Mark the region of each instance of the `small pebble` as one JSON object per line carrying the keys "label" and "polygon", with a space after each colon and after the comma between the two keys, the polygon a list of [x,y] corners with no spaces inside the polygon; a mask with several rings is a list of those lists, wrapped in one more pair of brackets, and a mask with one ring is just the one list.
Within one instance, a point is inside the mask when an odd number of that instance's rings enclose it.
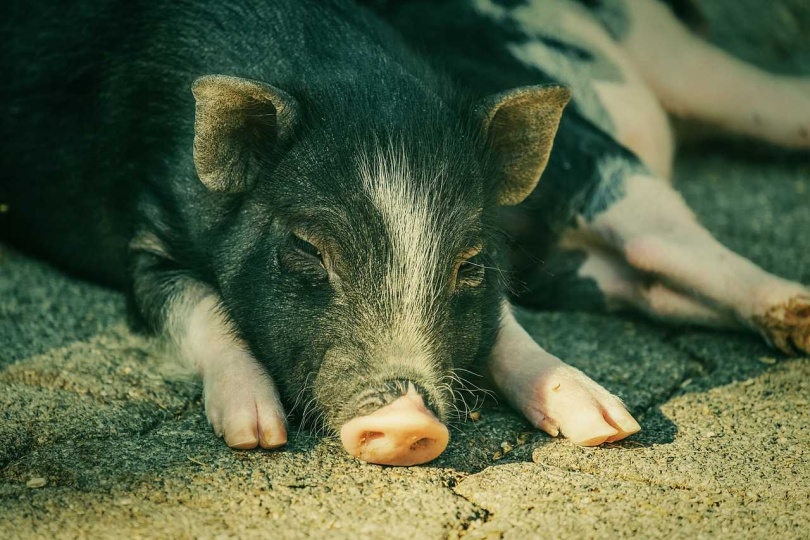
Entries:
{"label": "small pebble", "polygon": [[777,363],[777,359],[770,357],[761,357],[760,356],[759,361],[760,362],[767,365],[773,365]]}
{"label": "small pebble", "polygon": [[709,431],[704,434],[704,436],[707,438],[711,438],[716,436],[716,433],[712,431]]}
{"label": "small pebble", "polygon": [[47,479],[42,477],[37,477],[29,480],[26,484],[27,487],[34,489],[40,488],[46,486],[48,483]]}
{"label": "small pebble", "polygon": [[524,445],[528,441],[532,434],[533,433],[527,432],[522,432],[517,435],[516,442],[518,446],[520,446]]}

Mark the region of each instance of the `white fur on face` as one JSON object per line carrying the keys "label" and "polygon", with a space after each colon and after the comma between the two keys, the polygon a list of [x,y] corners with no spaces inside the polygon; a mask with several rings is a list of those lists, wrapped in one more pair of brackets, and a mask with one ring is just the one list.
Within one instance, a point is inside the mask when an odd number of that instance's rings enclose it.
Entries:
{"label": "white fur on face", "polygon": [[441,230],[430,204],[429,194],[423,186],[438,189],[443,179],[444,171],[438,171],[432,181],[417,183],[404,150],[390,146],[378,149],[372,157],[360,156],[360,171],[364,190],[381,215],[391,247],[391,256],[385,267],[375,271],[384,272],[382,290],[373,316],[382,316],[387,324],[386,330],[390,335],[379,341],[386,350],[380,351],[382,361],[415,368],[421,372],[435,370],[429,330],[436,320],[436,299],[442,292],[440,284],[444,281],[441,275],[444,260],[438,240]]}

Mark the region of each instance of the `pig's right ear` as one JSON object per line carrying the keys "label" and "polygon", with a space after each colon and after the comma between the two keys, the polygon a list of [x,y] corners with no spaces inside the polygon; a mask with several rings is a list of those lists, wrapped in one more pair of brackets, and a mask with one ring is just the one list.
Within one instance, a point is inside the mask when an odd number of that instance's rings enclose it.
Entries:
{"label": "pig's right ear", "polygon": [[194,81],[192,91],[196,100],[195,134],[193,151],[195,166],[201,181],[212,191],[233,193],[246,192],[256,177],[262,161],[262,153],[271,150],[273,145],[291,133],[297,116],[297,101],[282,90],[258,81],[219,75],[203,76]]}
{"label": "pig's right ear", "polygon": [[478,103],[476,110],[489,145],[501,160],[501,168],[498,186],[497,205],[517,205],[534,190],[548,161],[554,139],[563,111],[571,96],[570,90],[566,87],[554,85],[521,87],[490,96]]}

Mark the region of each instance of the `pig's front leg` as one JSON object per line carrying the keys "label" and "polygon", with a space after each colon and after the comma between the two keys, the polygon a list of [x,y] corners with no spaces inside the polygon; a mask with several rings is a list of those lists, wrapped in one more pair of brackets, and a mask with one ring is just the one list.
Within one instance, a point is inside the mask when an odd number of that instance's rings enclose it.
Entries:
{"label": "pig's front leg", "polygon": [[205,410],[209,421],[217,435],[224,438],[227,444],[233,448],[246,449],[257,447],[274,448],[285,444],[287,439],[285,416],[275,384],[266,371],[255,359],[246,344],[236,337],[216,294],[210,287],[191,277],[170,258],[156,236],[144,233],[138,236],[131,244],[133,275],[133,298],[140,314],[154,331],[167,337],[176,347],[183,362],[191,366],[203,377]]}
{"label": "pig's front leg", "polygon": [[531,422],[551,435],[556,436],[560,433],[577,444],[588,446],[620,440],[640,430],[640,426],[626,409],[619,398],[611,394],[580,371],[566,364],[541,348],[521,326],[514,317],[509,307],[505,303],[502,325],[487,367],[489,375],[501,395]]}
{"label": "pig's front leg", "polygon": [[285,417],[276,386],[270,376],[251,354],[245,343],[233,336],[224,315],[218,307],[216,296],[206,296],[192,308],[187,327],[180,341],[180,351],[185,360],[196,367],[203,378],[205,408],[208,419],[217,435],[223,437],[230,447],[241,449],[262,448],[276,448],[286,443],[287,437]]}

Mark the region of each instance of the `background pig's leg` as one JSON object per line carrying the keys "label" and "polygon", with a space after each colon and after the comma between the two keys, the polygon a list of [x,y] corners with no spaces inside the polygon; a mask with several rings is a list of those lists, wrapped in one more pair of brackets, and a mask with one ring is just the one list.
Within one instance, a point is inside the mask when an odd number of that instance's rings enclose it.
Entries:
{"label": "background pig's leg", "polygon": [[631,267],[654,278],[672,289],[691,296],[709,306],[732,313],[739,321],[763,334],[769,341],[787,353],[810,353],[810,290],[800,284],[788,281],[768,273],[720,244],[708,231],[699,224],[680,196],[664,181],[642,174],[634,174],[623,180],[623,195],[590,219],[580,218],[580,229],[586,234],[593,235],[624,258]]}
{"label": "background pig's leg", "polygon": [[165,335],[176,344],[183,361],[194,368],[203,377],[205,409],[209,421],[218,436],[224,436],[226,443],[233,448],[246,449],[257,447],[274,448],[285,444],[287,439],[285,417],[276,386],[266,371],[254,358],[244,343],[235,336],[215,293],[206,285],[186,276],[182,271],[172,268],[172,262],[153,252],[162,252],[159,242],[151,236],[141,235],[131,245],[134,254],[134,298],[140,312],[156,331]]}
{"label": "background pig's leg", "polygon": [[489,375],[502,396],[531,422],[553,436],[560,433],[578,444],[589,446],[622,439],[640,430],[640,426],[627,411],[621,401],[577,369],[567,365],[541,348],[516,321],[509,307],[505,303],[502,326],[488,364]]}
{"label": "background pig's leg", "polygon": [[557,309],[609,311],[638,310],[659,321],[672,324],[689,324],[724,329],[740,329],[744,327],[731,313],[704,303],[663,283],[655,277],[633,268],[621,255],[570,230],[563,238],[555,250],[544,258],[544,266],[535,273],[536,279],[528,284],[534,291],[530,296],[537,307]]}
{"label": "background pig's leg", "polygon": [[625,0],[631,20],[630,29],[620,41],[666,109],[677,116],[715,126],[736,134],[760,139],[791,148],[810,148],[810,77],[796,77],[772,74],[735,58],[691,33],[662,2],[654,0]]}

